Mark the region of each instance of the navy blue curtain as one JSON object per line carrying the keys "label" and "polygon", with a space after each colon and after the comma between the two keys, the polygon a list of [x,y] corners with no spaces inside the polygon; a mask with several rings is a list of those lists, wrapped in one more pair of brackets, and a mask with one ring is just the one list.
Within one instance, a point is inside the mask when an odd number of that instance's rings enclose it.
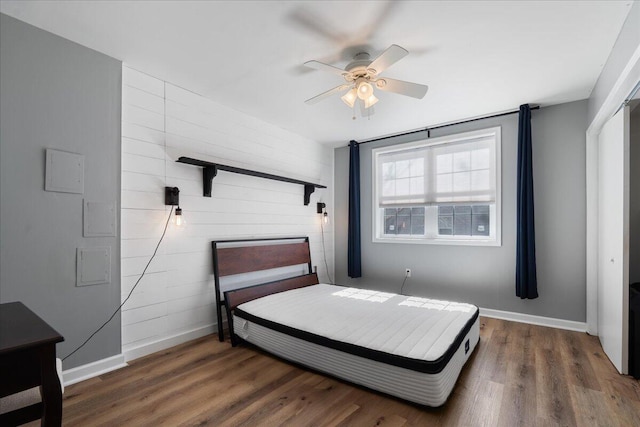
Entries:
{"label": "navy blue curtain", "polygon": [[517,242],[516,275],[516,295],[523,299],[533,299],[538,297],[536,267],[535,244],[534,208],[531,123],[531,111],[528,104],[520,105],[519,117],[518,140],[517,185]]}
{"label": "navy blue curtain", "polygon": [[349,202],[348,225],[348,277],[355,278],[361,277],[361,250],[360,227],[360,165],[359,146],[357,142],[352,140],[350,143],[349,183]]}

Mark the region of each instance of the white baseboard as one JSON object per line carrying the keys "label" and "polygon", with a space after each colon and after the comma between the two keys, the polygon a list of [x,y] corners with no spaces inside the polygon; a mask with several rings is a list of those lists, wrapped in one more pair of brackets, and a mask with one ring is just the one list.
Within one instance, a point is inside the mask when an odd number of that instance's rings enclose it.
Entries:
{"label": "white baseboard", "polygon": [[[137,347],[131,348],[121,354],[67,370],[63,372],[63,380],[65,387],[123,367],[128,366],[126,362],[187,342],[215,332],[217,329],[215,324],[201,327],[162,338],[150,343],[146,343]],[[586,322],[580,322],[519,313],[484,308],[480,308],[480,316],[525,323],[581,332],[586,332],[587,328]]]}
{"label": "white baseboard", "polygon": [[480,315],[482,316],[511,321],[555,328],[581,332],[587,332],[587,326],[586,322],[579,322],[533,315],[484,308],[480,308]]}
{"label": "white baseboard", "polygon": [[63,371],[63,383],[65,387],[121,368],[128,366],[127,362],[189,341],[212,333],[216,330],[216,325],[209,325],[162,338],[156,341],[132,348],[120,354],[84,365]]}
{"label": "white baseboard", "polygon": [[148,343],[146,343],[136,347],[130,348],[123,352],[124,358],[127,362],[171,347],[193,340],[212,333],[217,330],[216,324],[209,325],[161,338],[155,341]]}
{"label": "white baseboard", "polygon": [[121,368],[127,366],[124,360],[124,354],[119,354],[114,356],[63,371],[63,382],[65,387]]}

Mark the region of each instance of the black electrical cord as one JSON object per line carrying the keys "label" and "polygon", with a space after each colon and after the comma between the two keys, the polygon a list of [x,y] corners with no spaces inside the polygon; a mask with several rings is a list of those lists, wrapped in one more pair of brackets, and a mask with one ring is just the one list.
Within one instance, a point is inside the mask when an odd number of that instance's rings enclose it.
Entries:
{"label": "black electrical cord", "polygon": [[404,295],[403,293],[403,289],[405,285],[406,281],[408,277],[408,276],[409,275],[405,274],[404,280],[403,280],[400,291],[400,295]]}
{"label": "black electrical cord", "polygon": [[141,280],[144,276],[150,264],[155,257],[158,249],[166,233],[171,215],[173,212],[173,205],[168,217],[162,234],[151,257],[148,262],[140,276],[125,299],[114,312],[109,318],[106,322],[105,322],[95,331],[79,346],[61,360],[64,361],[83,347],[100,331],[109,323],[122,308],[129,299]]}
{"label": "black electrical cord", "polygon": [[329,272],[329,269],[327,261],[325,244],[324,229],[323,225],[324,221],[324,217],[322,218],[321,219],[321,226],[322,242],[323,252],[324,262],[326,270],[327,275],[331,285],[335,284]]}

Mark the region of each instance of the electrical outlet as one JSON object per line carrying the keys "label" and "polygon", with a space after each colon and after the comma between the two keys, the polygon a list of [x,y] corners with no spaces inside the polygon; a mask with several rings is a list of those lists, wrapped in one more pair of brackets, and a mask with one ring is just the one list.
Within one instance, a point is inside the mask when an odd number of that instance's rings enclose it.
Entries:
{"label": "electrical outlet", "polygon": [[405,271],[405,277],[411,277],[411,270],[410,268],[406,268]]}

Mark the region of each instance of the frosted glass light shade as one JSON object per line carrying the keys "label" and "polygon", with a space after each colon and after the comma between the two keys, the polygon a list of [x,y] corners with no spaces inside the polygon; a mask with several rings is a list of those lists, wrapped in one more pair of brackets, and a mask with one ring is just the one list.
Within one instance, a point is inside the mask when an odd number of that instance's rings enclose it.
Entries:
{"label": "frosted glass light shade", "polygon": [[363,101],[366,109],[373,106],[374,105],[380,100],[373,94]]}
{"label": "frosted glass light shade", "polygon": [[373,88],[370,84],[365,81],[361,81],[357,86],[357,95],[359,99],[365,100],[372,96],[373,94]]}
{"label": "frosted glass light shade", "polygon": [[356,88],[353,88],[346,93],[346,94],[341,97],[342,101],[347,105],[352,108],[354,107],[355,101],[357,98],[357,92]]}

